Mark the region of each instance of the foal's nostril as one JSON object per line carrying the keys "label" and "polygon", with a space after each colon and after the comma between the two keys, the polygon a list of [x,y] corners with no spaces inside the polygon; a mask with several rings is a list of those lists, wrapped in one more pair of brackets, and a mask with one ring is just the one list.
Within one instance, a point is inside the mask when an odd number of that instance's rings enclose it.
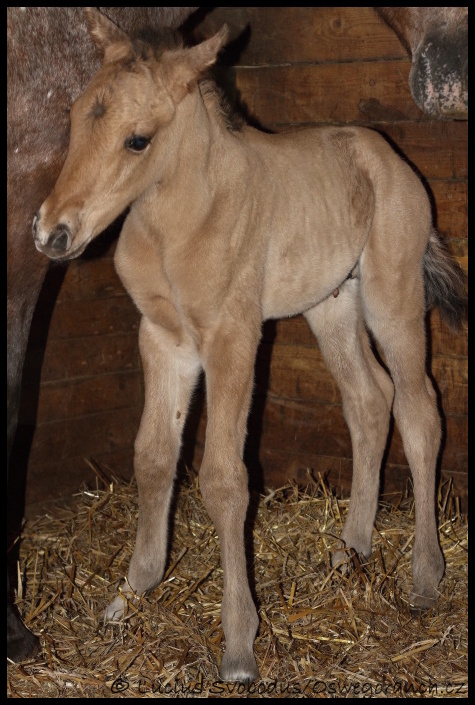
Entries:
{"label": "foal's nostril", "polygon": [[71,241],[71,234],[68,226],[63,224],[59,224],[54,230],[51,235],[48,241],[48,244],[51,249],[58,253],[63,253],[67,251],[70,245]]}

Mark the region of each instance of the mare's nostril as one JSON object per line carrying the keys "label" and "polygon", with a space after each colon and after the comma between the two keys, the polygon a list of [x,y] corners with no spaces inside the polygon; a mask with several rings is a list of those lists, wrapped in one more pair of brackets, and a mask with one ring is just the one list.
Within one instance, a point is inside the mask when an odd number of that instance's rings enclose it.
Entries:
{"label": "mare's nostril", "polygon": [[466,50],[464,53],[464,59],[463,61],[461,73],[462,77],[462,86],[464,90],[468,91],[468,54]]}
{"label": "mare's nostril", "polygon": [[52,250],[59,253],[67,251],[70,245],[71,241],[71,236],[69,228],[63,224],[59,224],[52,233],[49,239],[48,243]]}
{"label": "mare's nostril", "polygon": [[39,218],[39,212],[36,212],[34,216],[32,226],[33,234],[36,238],[37,229],[37,225]]}

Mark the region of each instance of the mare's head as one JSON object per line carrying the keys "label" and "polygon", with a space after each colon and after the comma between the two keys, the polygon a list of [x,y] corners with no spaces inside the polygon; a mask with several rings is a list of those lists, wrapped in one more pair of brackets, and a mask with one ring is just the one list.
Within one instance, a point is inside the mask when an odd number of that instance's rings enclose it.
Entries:
{"label": "mare's head", "polygon": [[411,56],[412,63],[409,79],[410,89],[416,103],[426,114],[434,118],[455,119],[468,119],[468,6],[463,7],[380,7],[375,9],[396,33]]}
{"label": "mare's head", "polygon": [[71,108],[71,129],[69,149],[63,169],[53,190],[34,217],[33,230],[36,248],[54,259],[72,258],[81,254],[89,242],[101,232],[154,183],[158,183],[173,151],[173,125],[178,106],[193,89],[202,73],[214,62],[226,39],[228,29],[224,27],[213,37],[192,48],[184,48],[173,33],[164,34],[160,45],[132,39],[95,8],[86,8],[85,13],[90,35],[104,56],[101,68]]}

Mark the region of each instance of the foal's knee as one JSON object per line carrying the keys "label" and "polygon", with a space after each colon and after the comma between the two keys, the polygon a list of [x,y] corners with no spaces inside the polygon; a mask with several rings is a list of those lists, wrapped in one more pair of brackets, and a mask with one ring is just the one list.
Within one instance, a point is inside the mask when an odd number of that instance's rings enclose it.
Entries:
{"label": "foal's knee", "polygon": [[435,392],[429,393],[426,385],[418,394],[404,393],[396,393],[394,404],[394,414],[403,438],[405,451],[413,474],[419,472],[419,468],[426,468],[433,475],[435,459],[440,446],[441,438],[441,421],[436,402]]}
{"label": "foal's knee", "polygon": [[180,448],[180,439],[173,429],[161,428],[159,433],[149,422],[145,423],[143,419],[134,443],[134,471],[138,484],[149,484],[151,488],[158,489],[161,483],[168,487],[170,480],[170,475],[174,475]]}
{"label": "foal's knee", "polygon": [[205,458],[200,469],[199,476],[200,490],[206,507],[210,516],[218,531],[229,522],[234,523],[238,520],[244,521],[246,515],[249,499],[247,470],[243,462],[239,458],[222,464],[210,462]]}
{"label": "foal's knee", "polygon": [[176,469],[176,458],[170,454],[166,454],[165,457],[159,453],[154,453],[145,451],[137,452],[136,450],[134,458],[134,473],[139,488],[145,488],[147,492],[154,496],[161,491],[168,490]]}
{"label": "foal's knee", "polygon": [[382,437],[386,437],[388,432],[393,393],[393,387],[390,378],[384,373],[386,378],[382,384],[373,378],[365,387],[356,387],[344,396],[343,403],[346,421],[352,431],[353,443],[361,442],[366,446],[372,440],[378,445]]}

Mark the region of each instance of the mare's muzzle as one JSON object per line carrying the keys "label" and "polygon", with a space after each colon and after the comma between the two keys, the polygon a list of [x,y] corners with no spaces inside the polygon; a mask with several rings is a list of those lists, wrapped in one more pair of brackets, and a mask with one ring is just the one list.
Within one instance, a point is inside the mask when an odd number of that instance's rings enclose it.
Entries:
{"label": "mare's muzzle", "polygon": [[447,36],[433,35],[426,37],[414,55],[409,81],[415,101],[424,112],[435,117],[445,117],[455,119],[468,119],[468,42],[466,29],[462,28],[454,35]]}

